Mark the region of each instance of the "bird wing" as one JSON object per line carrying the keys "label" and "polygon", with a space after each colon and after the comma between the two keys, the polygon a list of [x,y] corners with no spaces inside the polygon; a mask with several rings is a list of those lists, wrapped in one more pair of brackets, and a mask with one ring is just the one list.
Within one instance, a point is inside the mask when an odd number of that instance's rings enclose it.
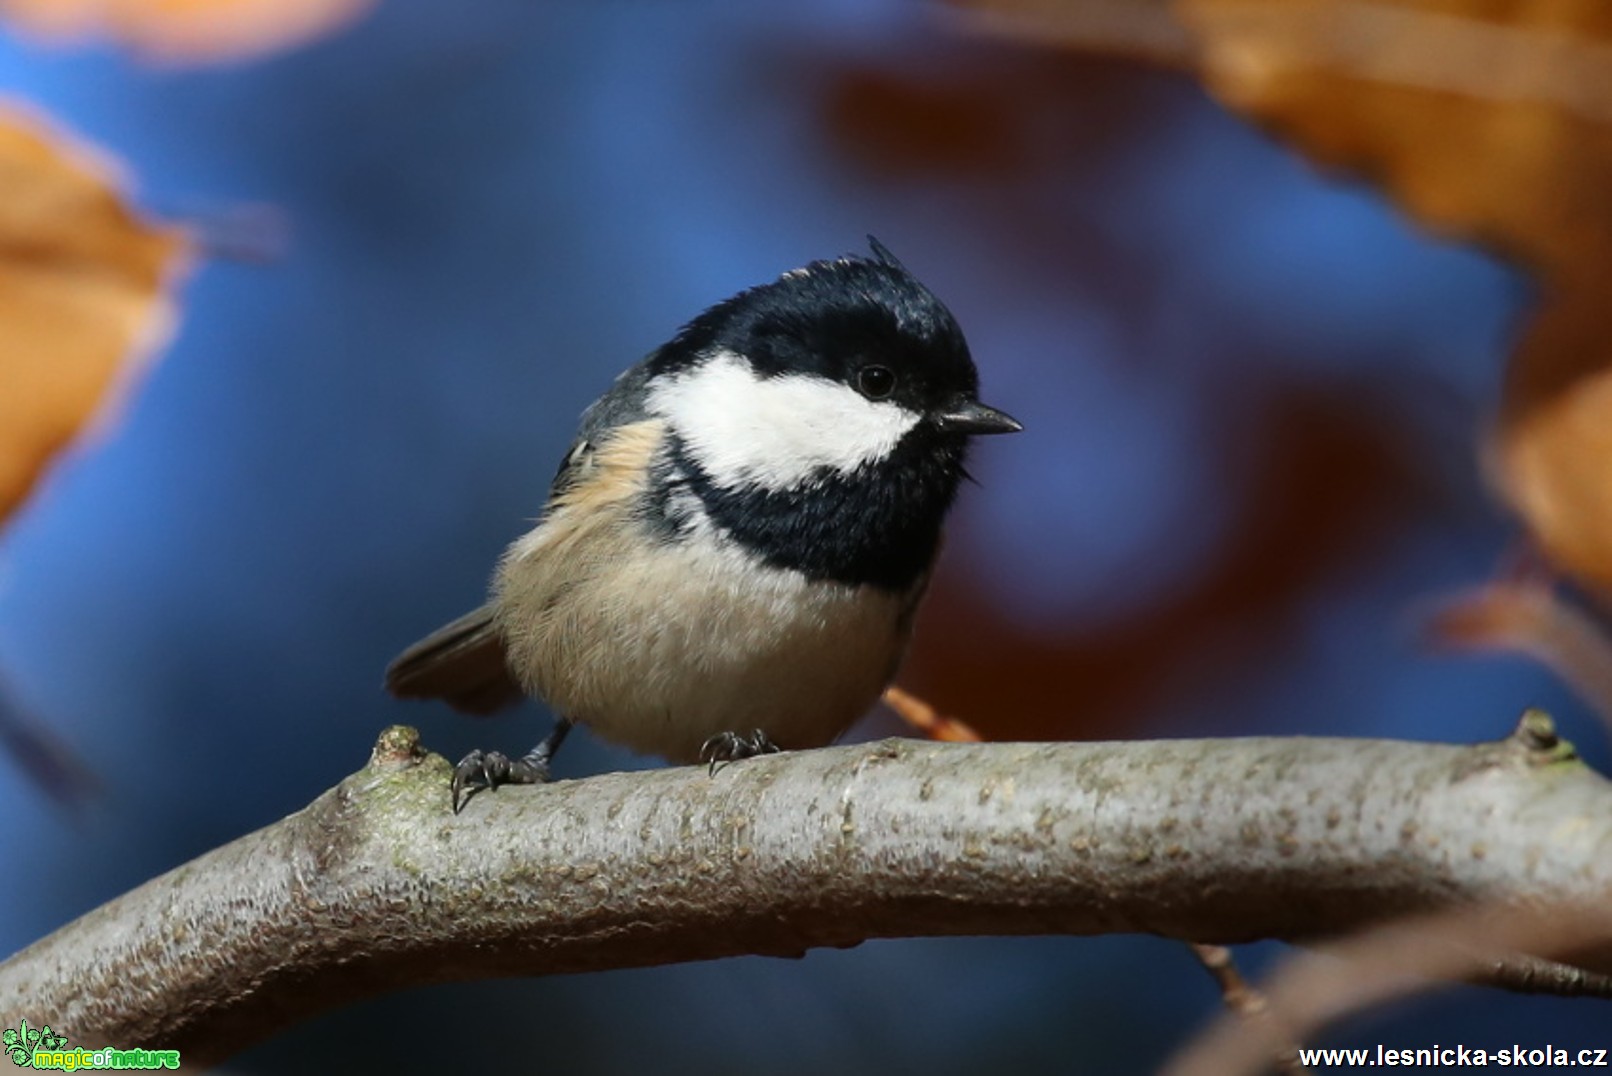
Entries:
{"label": "bird wing", "polygon": [[[495,622],[492,607],[489,603],[449,623],[408,648],[391,663],[385,674],[385,688],[397,698],[441,699],[460,712],[486,716],[519,702],[524,693],[507,668],[504,642]],[[649,358],[620,374],[609,390],[584,411],[577,437],[561,463],[550,490],[550,502],[568,490],[591,465],[595,446],[615,429],[646,417]]]}
{"label": "bird wing", "polygon": [[386,670],[385,687],[398,698],[442,699],[456,710],[474,715],[488,715],[515,704],[524,694],[507,669],[503,639],[494,621],[491,604],[481,607],[449,623],[413,645],[397,657]]}
{"label": "bird wing", "polygon": [[596,446],[617,429],[641,421],[649,416],[646,408],[650,375],[649,359],[620,374],[609,389],[582,413],[576,438],[565,455],[551,484],[550,503],[569,489],[589,467]]}

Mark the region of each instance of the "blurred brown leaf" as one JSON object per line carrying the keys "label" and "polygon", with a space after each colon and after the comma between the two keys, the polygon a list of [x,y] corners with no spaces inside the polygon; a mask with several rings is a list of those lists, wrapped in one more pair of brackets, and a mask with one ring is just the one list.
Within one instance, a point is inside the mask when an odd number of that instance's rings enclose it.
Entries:
{"label": "blurred brown leaf", "polygon": [[1177,0],[949,0],[952,7],[969,12],[982,26],[1000,35],[1023,38],[1038,43],[1054,43],[1082,49],[1140,56],[1178,65],[1189,62],[1194,44],[1187,29],[1173,11]]}
{"label": "blurred brown leaf", "polygon": [[1491,462],[1496,483],[1529,524],[1536,540],[1557,565],[1604,590],[1612,590],[1612,320],[1607,317],[1603,281],[1612,266],[1612,5],[1603,0],[1172,0],[953,0],[1022,36],[1192,66],[1223,102],[1277,128],[1318,160],[1367,173],[1419,219],[1442,232],[1488,243],[1538,272],[1544,283],[1543,306],[1514,358]]}
{"label": "blurred brown leaf", "polygon": [[0,521],[22,501],[52,457],[73,440],[91,418],[102,411],[112,388],[167,335],[174,311],[166,288],[185,259],[188,243],[180,231],[143,222],[120,200],[113,167],[16,106],[0,106],[0,227],[0,394]]}
{"label": "blurred brown leaf", "polygon": [[1492,0],[1402,0],[1398,3],[1339,0],[1186,0],[1180,9],[1203,43],[1203,68],[1210,87],[1227,103],[1276,124],[1319,158],[1372,172],[1414,215],[1441,230],[1485,240],[1540,272],[1546,287],[1543,309],[1513,360],[1493,461],[1495,477],[1555,564],[1604,588],[1612,586],[1612,335],[1602,281],[1612,262],[1612,5],[1600,0],[1496,3]]}
{"label": "blurred brown leaf", "polygon": [[298,45],[331,32],[357,19],[372,6],[373,0],[0,0],[0,14],[23,32],[53,42],[105,37],[163,63],[201,63],[234,60]]}

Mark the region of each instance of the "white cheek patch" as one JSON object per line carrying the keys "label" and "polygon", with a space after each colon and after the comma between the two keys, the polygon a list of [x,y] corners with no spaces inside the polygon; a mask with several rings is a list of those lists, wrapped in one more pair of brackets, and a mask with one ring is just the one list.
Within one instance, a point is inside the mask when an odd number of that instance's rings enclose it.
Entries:
{"label": "white cheek patch", "polygon": [[794,488],[825,467],[845,474],[888,455],[922,417],[891,402],[871,402],[846,385],[803,374],[761,378],[737,355],[721,351],[699,366],[655,385],[648,396],[648,410],[666,421],[701,467],[719,484],[729,487],[753,485],[776,491]]}

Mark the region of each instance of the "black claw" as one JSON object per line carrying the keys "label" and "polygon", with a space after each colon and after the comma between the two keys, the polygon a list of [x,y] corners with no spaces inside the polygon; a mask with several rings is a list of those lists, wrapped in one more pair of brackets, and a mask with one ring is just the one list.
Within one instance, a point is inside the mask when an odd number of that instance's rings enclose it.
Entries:
{"label": "black claw", "polygon": [[731,732],[725,732],[710,737],[702,744],[699,754],[700,761],[708,764],[708,774],[714,776],[719,762],[722,758],[727,757],[727,753],[738,740],[737,735]]}
{"label": "black claw", "polygon": [[777,753],[782,750],[760,729],[756,729],[747,735],[730,732],[721,733],[711,737],[702,745],[699,756],[701,761],[708,764],[708,773],[712,776],[727,763],[764,754]]}

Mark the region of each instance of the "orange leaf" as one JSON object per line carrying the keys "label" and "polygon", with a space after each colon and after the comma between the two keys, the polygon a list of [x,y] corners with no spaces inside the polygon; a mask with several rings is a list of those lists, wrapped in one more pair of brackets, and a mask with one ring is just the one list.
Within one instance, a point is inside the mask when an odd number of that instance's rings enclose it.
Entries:
{"label": "orange leaf", "polygon": [[0,443],[0,520],[23,500],[50,459],[72,440],[104,406],[114,385],[166,338],[174,313],[165,288],[185,259],[189,243],[178,230],[142,222],[125,205],[115,189],[113,167],[14,106],[0,105],[0,230]]}
{"label": "orange leaf", "polygon": [[1070,0],[954,0],[1027,34],[1088,49],[1137,54],[1195,68],[1222,102],[1275,127],[1318,160],[1367,173],[1423,223],[1451,235],[1486,242],[1540,273],[1545,286],[1543,307],[1513,361],[1491,460],[1493,476],[1553,563],[1606,591],[1612,591],[1612,318],[1608,317],[1605,281],[1612,275],[1612,4],[1604,0]]}
{"label": "orange leaf", "polygon": [[49,41],[106,37],[162,62],[179,63],[226,61],[295,46],[324,35],[359,18],[374,0],[0,0],[0,14],[24,31]]}

